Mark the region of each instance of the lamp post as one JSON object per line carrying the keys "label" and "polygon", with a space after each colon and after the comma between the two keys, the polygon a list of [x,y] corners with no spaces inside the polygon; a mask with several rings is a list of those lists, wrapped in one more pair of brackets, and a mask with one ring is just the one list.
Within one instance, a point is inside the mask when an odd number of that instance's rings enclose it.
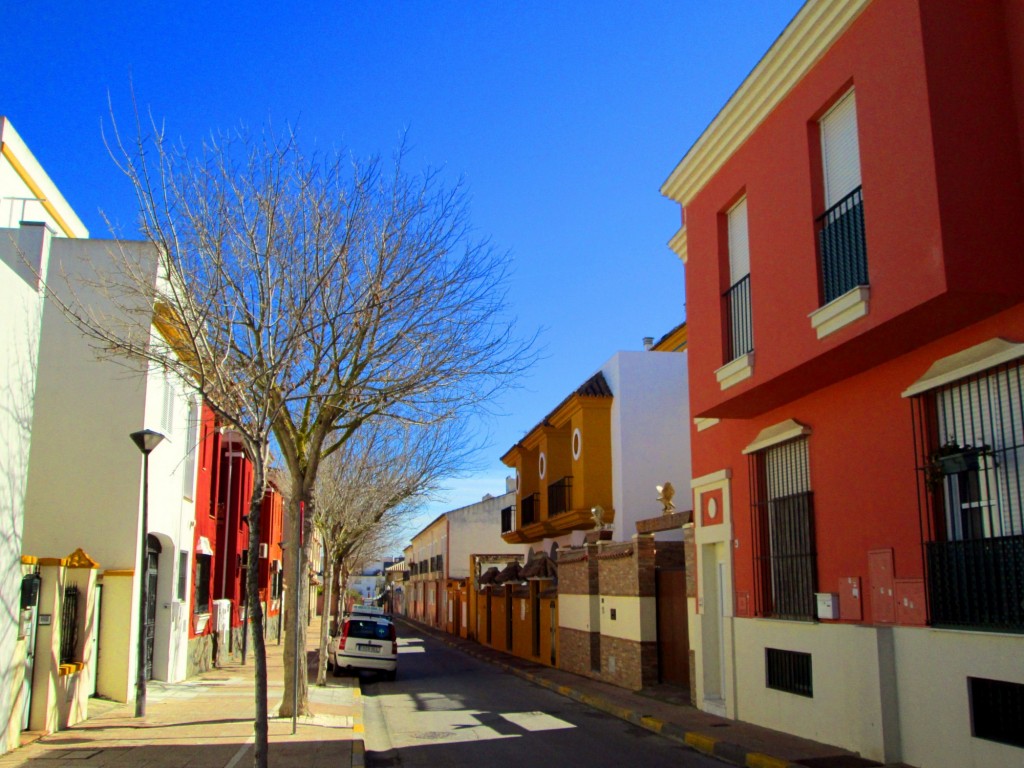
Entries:
{"label": "lamp post", "polygon": [[136,693],[135,717],[144,717],[146,707],[146,668],[147,664],[146,621],[148,598],[147,568],[148,552],[148,456],[164,438],[164,434],[148,429],[131,433],[130,437],[144,455],[144,475],[141,532],[139,623]]}

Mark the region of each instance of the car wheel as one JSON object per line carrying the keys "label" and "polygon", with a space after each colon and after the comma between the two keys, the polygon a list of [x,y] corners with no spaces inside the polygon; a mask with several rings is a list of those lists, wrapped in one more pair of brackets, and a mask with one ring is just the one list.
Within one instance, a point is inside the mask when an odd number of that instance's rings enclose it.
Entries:
{"label": "car wheel", "polygon": [[387,681],[395,681],[397,676],[397,670],[386,672],[385,671],[384,676]]}
{"label": "car wheel", "polygon": [[340,677],[342,674],[342,669],[340,665],[335,661],[333,668],[332,673],[334,677]]}

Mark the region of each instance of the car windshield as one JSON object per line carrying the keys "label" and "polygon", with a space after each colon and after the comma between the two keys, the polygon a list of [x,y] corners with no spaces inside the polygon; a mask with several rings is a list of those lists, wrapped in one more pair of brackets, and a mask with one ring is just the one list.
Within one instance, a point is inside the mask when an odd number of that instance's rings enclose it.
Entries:
{"label": "car windshield", "polygon": [[363,639],[375,639],[386,640],[390,638],[390,627],[387,623],[371,620],[349,619],[349,627],[348,636]]}

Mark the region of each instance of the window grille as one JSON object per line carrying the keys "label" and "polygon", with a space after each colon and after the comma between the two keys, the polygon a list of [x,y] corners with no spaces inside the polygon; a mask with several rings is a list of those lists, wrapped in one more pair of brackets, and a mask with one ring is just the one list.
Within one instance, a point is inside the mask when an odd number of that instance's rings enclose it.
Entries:
{"label": "window grille", "polygon": [[196,570],[194,590],[195,590],[195,599],[194,612],[199,614],[206,613],[210,613],[210,596],[211,556],[201,554],[196,556]]}
{"label": "window grille", "polygon": [[78,637],[78,606],[79,590],[77,586],[73,585],[65,587],[63,596],[61,618],[60,664],[68,664],[75,661]]}
{"label": "window grille", "polygon": [[1017,361],[955,382],[915,398],[913,406],[919,479],[923,488],[920,510],[924,537],[929,616],[932,625],[1024,632],[1024,406],[1024,366]]}
{"label": "window grille", "polygon": [[516,521],[515,517],[516,509],[515,505],[511,505],[501,510],[501,533],[504,534],[516,530],[515,525]]}
{"label": "window grille", "polygon": [[186,452],[183,479],[183,496],[191,500],[194,496],[197,456],[197,443],[199,420],[199,403],[193,398],[189,404],[189,408],[186,443],[185,448]]}
{"label": "window grille", "polygon": [[811,654],[807,653],[770,648],[766,648],[766,687],[807,697],[813,697],[812,670],[812,663]]}
{"label": "window grille", "polygon": [[755,610],[758,615],[782,618],[811,620],[815,619],[816,555],[812,492],[810,488],[807,439],[798,439],[750,455],[750,467],[755,576]]}
{"label": "window grille", "polygon": [[1024,748],[1024,684],[980,678],[968,678],[972,727],[972,735],[979,738]]}
{"label": "window grille", "polygon": [[178,575],[177,588],[177,600],[184,601],[187,595],[187,580],[189,560],[189,553],[186,551],[179,551]]}

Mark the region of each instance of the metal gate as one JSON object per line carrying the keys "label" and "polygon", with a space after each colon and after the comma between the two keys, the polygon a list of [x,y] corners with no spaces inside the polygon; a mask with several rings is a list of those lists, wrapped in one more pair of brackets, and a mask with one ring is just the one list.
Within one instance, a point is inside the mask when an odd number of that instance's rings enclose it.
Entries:
{"label": "metal gate", "polygon": [[20,625],[19,632],[26,640],[26,649],[24,665],[24,673],[22,681],[22,700],[23,704],[21,728],[26,731],[29,727],[34,669],[34,662],[38,615],[38,602],[41,583],[41,579],[38,573],[24,575],[22,584]]}
{"label": "metal gate", "polygon": [[656,568],[657,638],[660,682],[687,688],[690,683],[688,628],[688,620],[685,569]]}
{"label": "metal gate", "polygon": [[145,656],[145,676],[147,680],[153,679],[153,664],[157,607],[158,566],[161,546],[156,537],[149,535],[147,539],[147,567],[144,576],[147,580],[147,600],[145,616],[145,643],[146,647]]}

